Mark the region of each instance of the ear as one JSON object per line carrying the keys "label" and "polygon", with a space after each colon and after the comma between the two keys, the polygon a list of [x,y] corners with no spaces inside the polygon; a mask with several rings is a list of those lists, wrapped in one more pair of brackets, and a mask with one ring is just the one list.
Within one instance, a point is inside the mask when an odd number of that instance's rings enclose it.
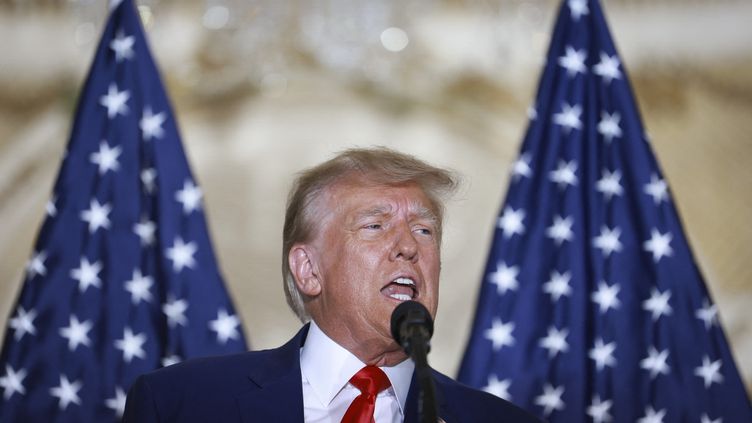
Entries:
{"label": "ear", "polygon": [[301,244],[296,244],[291,249],[288,255],[288,263],[291,270],[297,286],[300,292],[310,297],[316,297],[321,291],[321,285],[315,262],[315,256],[308,245]]}

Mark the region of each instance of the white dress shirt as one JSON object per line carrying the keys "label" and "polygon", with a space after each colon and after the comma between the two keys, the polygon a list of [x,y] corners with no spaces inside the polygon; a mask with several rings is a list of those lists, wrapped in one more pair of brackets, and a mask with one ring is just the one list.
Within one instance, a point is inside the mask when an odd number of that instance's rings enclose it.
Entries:
{"label": "white dress shirt", "polygon": [[[360,394],[360,390],[351,384],[348,380],[366,365],[359,359],[331,339],[312,321],[304,346],[300,349],[300,357],[305,423],[339,423],[353,400]],[[404,418],[404,409],[414,369],[413,361],[408,359],[392,367],[379,367],[386,373],[392,385],[377,395],[374,417],[376,423],[389,423],[402,422]]]}

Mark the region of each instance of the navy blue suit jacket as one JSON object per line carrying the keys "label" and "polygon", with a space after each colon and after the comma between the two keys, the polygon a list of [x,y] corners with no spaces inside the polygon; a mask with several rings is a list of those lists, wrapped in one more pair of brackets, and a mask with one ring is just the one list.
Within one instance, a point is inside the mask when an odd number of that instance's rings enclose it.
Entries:
{"label": "navy blue suit jacket", "polygon": [[[126,423],[176,422],[304,422],[299,351],[309,330],[307,324],[294,338],[280,348],[218,357],[195,359],[161,369],[138,378],[128,394],[124,417]],[[538,422],[540,421],[510,403],[487,393],[467,387],[434,370],[439,416],[448,423],[463,422]],[[405,423],[418,423],[417,397],[418,393],[414,375],[407,398]]]}

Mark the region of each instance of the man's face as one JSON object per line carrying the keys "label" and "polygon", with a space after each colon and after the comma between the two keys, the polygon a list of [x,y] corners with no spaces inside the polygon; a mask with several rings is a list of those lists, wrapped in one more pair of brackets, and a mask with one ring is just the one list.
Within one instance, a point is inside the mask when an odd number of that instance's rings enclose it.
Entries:
{"label": "man's face", "polygon": [[[367,184],[358,179],[338,183],[328,189],[319,203],[319,214],[322,218],[312,244],[314,269],[322,290],[311,304],[310,310],[317,324],[332,338],[362,359],[369,354],[381,353],[379,349],[400,351],[390,334],[390,317],[395,307],[402,301],[413,300],[421,302],[434,317],[438,303],[438,287],[440,267],[439,237],[437,216],[424,192],[415,184],[392,186]],[[368,349],[359,355],[354,349]]]}

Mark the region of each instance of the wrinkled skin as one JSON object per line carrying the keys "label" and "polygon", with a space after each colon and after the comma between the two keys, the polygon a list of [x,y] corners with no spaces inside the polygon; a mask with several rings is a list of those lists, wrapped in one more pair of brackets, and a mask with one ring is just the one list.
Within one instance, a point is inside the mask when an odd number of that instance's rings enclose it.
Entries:
{"label": "wrinkled skin", "polygon": [[[415,184],[393,185],[374,185],[360,179],[349,178],[328,188],[316,202],[319,224],[311,241],[294,245],[289,254],[289,262],[299,288],[307,297],[306,306],[313,319],[326,334],[365,363],[380,366],[391,366],[404,360],[406,355],[390,336],[390,314],[401,301],[388,296],[396,289],[408,293],[425,306],[433,317],[437,311],[440,265],[438,223],[436,214],[424,192]],[[389,284],[398,277],[408,277],[415,282],[415,290]]]}

